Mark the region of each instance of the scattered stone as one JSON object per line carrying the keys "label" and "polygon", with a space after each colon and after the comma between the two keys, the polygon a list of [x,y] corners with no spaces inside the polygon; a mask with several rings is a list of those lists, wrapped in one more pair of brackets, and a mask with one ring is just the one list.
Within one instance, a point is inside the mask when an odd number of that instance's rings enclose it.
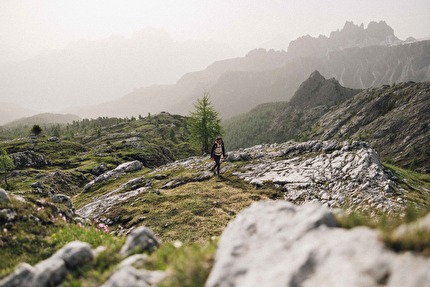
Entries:
{"label": "scattered stone", "polygon": [[70,209],[73,209],[73,204],[71,198],[69,196],[62,194],[56,194],[51,197],[53,198],[51,198],[54,203],[61,203],[66,204],[64,205]]}
{"label": "scattered stone", "polygon": [[147,287],[156,286],[158,282],[159,282],[165,278],[165,273],[161,271],[150,271],[142,269],[137,269],[131,266],[125,266],[113,274],[106,283],[103,284],[102,287],[107,287],[138,286]]}
{"label": "scattered stone", "polygon": [[91,174],[96,175],[94,176],[99,176],[104,173],[108,171],[109,170],[106,164],[104,163],[100,164],[99,166],[95,167],[91,170]]}
{"label": "scattered stone", "polygon": [[8,194],[8,192],[7,192],[3,189],[0,188],[0,204],[10,202],[10,198]]}
{"label": "scattered stone", "polygon": [[157,180],[162,180],[167,178],[167,175],[159,174],[157,174],[153,177]]}
{"label": "scattered stone", "polygon": [[0,212],[0,222],[10,222],[14,221],[17,215],[18,214],[14,211],[10,209],[1,209]]}
{"label": "scattered stone", "polygon": [[44,183],[39,181],[36,182],[32,184],[31,185],[32,188],[36,189],[38,188],[43,190],[44,188]]}
{"label": "scattered stone", "polygon": [[144,186],[148,187],[148,186],[152,185],[151,181],[146,180],[144,176],[140,176],[142,177],[135,178],[130,180],[122,186],[123,188],[127,190],[131,190],[143,187]]}
{"label": "scattered stone", "polygon": [[142,226],[133,230],[128,236],[126,242],[121,249],[121,255],[127,256],[135,252],[150,252],[154,251],[158,247],[160,243],[159,241],[151,230],[143,226]]}
{"label": "scattered stone", "polygon": [[165,184],[160,188],[165,189],[170,189],[175,188],[182,185],[186,184],[186,182],[182,180],[173,180],[171,181],[170,181]]}
{"label": "scattered stone", "polygon": [[87,243],[76,241],[68,244],[47,259],[40,262],[34,267],[33,267],[26,263],[20,264],[14,272],[2,280],[0,282],[0,286],[5,287],[30,287],[59,286],[66,277],[68,272],[74,270],[78,267],[88,263],[93,260],[94,256],[90,245]]}

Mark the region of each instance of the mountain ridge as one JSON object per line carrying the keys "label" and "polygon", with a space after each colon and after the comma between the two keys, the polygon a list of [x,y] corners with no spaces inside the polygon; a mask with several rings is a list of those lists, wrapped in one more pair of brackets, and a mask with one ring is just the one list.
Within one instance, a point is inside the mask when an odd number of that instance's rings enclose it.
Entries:
{"label": "mountain ridge", "polygon": [[[430,55],[426,52],[430,46],[430,41],[423,41],[407,44],[387,47],[379,46],[370,46],[362,48],[351,48],[331,52],[323,57],[313,57],[288,59],[285,54],[278,54],[286,63],[282,66],[276,65],[267,70],[233,70],[213,73],[208,72],[213,65],[202,71],[186,75],[177,84],[149,87],[136,90],[113,102],[95,106],[67,111],[87,118],[92,114],[99,114],[103,116],[126,116],[166,111],[172,113],[187,114],[192,110],[194,101],[201,97],[204,91],[209,92],[215,107],[225,119],[241,113],[247,112],[259,104],[289,100],[302,82],[307,79],[310,73],[317,69],[324,77],[335,78],[344,86],[352,88],[366,88],[399,82],[413,81],[417,82],[430,81]],[[218,65],[228,68],[230,63],[226,60]],[[250,58],[243,58],[242,60],[253,60]],[[246,65],[252,68],[252,63]],[[157,104],[158,99],[162,104]],[[117,109],[113,107],[122,107]]]}

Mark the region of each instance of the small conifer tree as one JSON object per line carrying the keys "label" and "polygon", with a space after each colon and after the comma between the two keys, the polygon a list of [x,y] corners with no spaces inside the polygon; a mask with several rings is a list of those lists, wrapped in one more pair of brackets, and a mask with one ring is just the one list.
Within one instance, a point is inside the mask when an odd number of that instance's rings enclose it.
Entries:
{"label": "small conifer tree", "polygon": [[33,125],[32,130],[31,128],[31,133],[37,137],[41,134],[42,130],[42,128],[38,125]]}
{"label": "small conifer tree", "polygon": [[10,172],[14,169],[15,169],[15,166],[13,161],[5,149],[1,149],[0,152],[0,174],[4,175],[3,176],[6,188],[7,189],[9,189],[9,185],[7,179],[8,176]]}
{"label": "small conifer tree", "polygon": [[197,100],[194,106],[194,111],[189,114],[188,124],[191,136],[190,139],[192,144],[199,147],[201,150],[202,154],[209,153],[209,142],[218,136],[222,133],[221,121],[220,117],[218,113],[215,109],[210,101],[209,95],[206,91],[202,98]]}

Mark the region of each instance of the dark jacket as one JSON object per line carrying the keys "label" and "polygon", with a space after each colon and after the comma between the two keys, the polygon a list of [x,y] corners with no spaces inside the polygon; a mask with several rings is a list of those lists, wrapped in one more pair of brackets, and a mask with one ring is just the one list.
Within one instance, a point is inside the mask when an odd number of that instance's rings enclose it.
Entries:
{"label": "dark jacket", "polygon": [[212,147],[211,151],[211,155],[212,159],[215,155],[219,156],[223,155],[225,158],[225,151],[224,144],[223,141],[220,145],[220,146],[222,153],[218,153],[220,152],[218,151],[217,150],[218,143],[216,141]]}

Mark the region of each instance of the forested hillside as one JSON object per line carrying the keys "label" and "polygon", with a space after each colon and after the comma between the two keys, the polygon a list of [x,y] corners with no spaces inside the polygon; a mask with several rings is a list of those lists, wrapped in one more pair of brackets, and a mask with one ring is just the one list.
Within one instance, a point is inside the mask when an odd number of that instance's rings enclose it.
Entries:
{"label": "forested hillside", "polygon": [[127,160],[140,160],[147,166],[158,166],[175,160],[193,155],[194,151],[188,143],[189,134],[185,117],[166,113],[130,119],[101,117],[97,119],[86,119],[66,124],[41,124],[42,132],[40,136],[29,137],[31,133],[31,125],[26,125],[0,129],[0,139],[8,139],[0,143],[0,148],[5,148],[8,154],[23,152],[27,150],[42,154],[54,166],[66,166],[70,163],[75,162],[69,166],[81,167],[80,166],[90,169],[102,163],[108,166],[113,166]]}

